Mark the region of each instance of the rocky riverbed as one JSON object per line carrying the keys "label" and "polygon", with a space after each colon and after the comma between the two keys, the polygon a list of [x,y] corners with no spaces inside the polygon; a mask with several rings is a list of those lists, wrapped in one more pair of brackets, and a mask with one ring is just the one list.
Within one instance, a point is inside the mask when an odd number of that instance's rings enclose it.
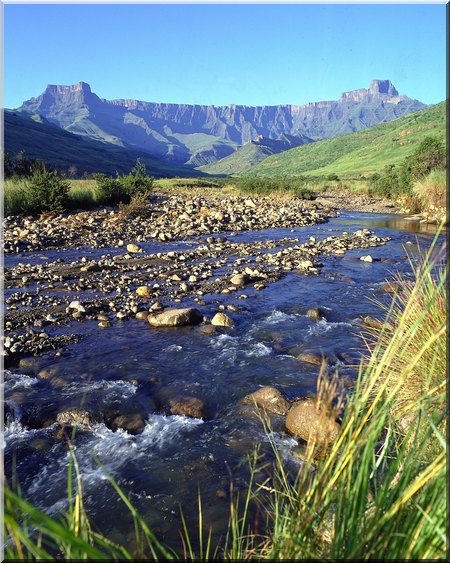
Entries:
{"label": "rocky riverbed", "polygon": [[[6,312],[5,319],[4,357],[8,366],[22,356],[38,354],[47,349],[56,349],[80,339],[77,333],[52,335],[58,327],[70,325],[74,321],[97,320],[99,329],[112,328],[114,324],[131,318],[146,319],[147,315],[163,309],[169,303],[176,304],[192,298],[201,309],[204,295],[233,293],[239,299],[246,299],[245,288],[251,287],[259,291],[293,270],[304,275],[318,275],[322,266],[321,258],[331,255],[343,255],[351,249],[369,249],[386,243],[390,238],[376,236],[371,230],[363,229],[331,236],[318,240],[313,235],[304,240],[297,236],[261,240],[254,242],[234,242],[234,236],[238,232],[280,227],[295,228],[322,223],[337,213],[331,209],[293,199],[287,201],[262,198],[258,199],[172,196],[155,200],[151,218],[122,218],[119,211],[102,210],[50,217],[37,221],[30,218],[9,217],[4,220],[5,252],[30,251],[73,248],[78,251],[74,260],[62,258],[43,263],[28,260],[27,254],[13,266],[5,268],[4,279]],[[156,239],[162,243],[189,237],[197,242],[193,248],[155,252],[147,252],[142,243]],[[115,246],[114,250],[91,259],[86,249],[108,246]],[[228,305],[233,313],[238,313],[240,306]],[[233,231],[218,236],[226,227]],[[360,258],[369,261],[372,257],[368,254]]]}

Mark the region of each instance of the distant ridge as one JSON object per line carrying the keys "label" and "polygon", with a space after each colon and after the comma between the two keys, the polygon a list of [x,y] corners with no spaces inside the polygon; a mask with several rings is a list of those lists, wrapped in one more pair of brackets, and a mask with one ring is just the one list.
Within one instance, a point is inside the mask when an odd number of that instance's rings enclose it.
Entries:
{"label": "distant ridge", "polygon": [[128,149],[143,151],[167,162],[195,166],[210,164],[230,155],[247,143],[261,137],[276,141],[283,135],[293,138],[319,140],[356,131],[396,118],[425,107],[420,101],[399,95],[390,80],[373,80],[368,89],[361,89],[343,93],[339,100],[314,102],[302,105],[248,106],[243,105],[213,106],[146,102],[130,99],[105,100],[96,95],[85,81],[69,86],[49,85],[41,95],[24,102],[18,111],[31,115],[38,115],[49,122],[72,133],[96,141],[113,144]]}

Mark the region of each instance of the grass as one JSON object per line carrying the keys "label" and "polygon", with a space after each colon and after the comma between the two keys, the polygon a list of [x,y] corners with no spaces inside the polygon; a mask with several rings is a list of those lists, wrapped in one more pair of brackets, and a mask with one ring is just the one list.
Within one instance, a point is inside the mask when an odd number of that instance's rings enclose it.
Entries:
{"label": "grass", "polygon": [[[446,269],[443,249],[437,246],[437,237],[432,247],[420,260],[410,260],[416,277],[412,283],[399,279],[403,287],[387,310],[386,325],[367,340],[369,356],[361,365],[356,383],[347,397],[343,397],[338,373],[328,376],[322,369],[318,379],[318,401],[330,409],[336,408],[336,399],[346,401],[340,432],[335,443],[325,453],[309,441],[299,473],[294,475],[289,472],[275,442],[275,438],[266,420],[266,431],[273,448],[273,466],[267,478],[262,479],[257,451],[253,454],[247,494],[239,498],[232,489],[228,533],[220,545],[212,545],[210,532],[203,533],[204,525],[200,498],[198,549],[193,548],[193,537],[183,518],[182,544],[185,558],[192,560],[216,555],[225,559],[443,559],[446,554],[446,462],[445,421],[447,412],[445,379],[446,369]],[[161,545],[112,478],[107,476],[115,490],[133,516],[138,553],[130,553],[127,547],[114,544],[90,528],[82,502],[82,484],[73,458],[74,488],[68,487],[69,509],[64,520],[51,518],[30,505],[19,493],[5,488],[5,519],[6,555],[9,559],[50,557],[56,553],[65,558],[172,558],[175,553]],[[250,508],[256,504],[265,518],[264,532],[259,533],[253,528]]]}
{"label": "grass", "polygon": [[443,102],[437,105],[358,132],[308,144],[266,158],[260,163],[245,172],[245,175],[266,177],[283,176],[296,177],[301,176],[324,177],[333,173],[346,178],[357,178],[363,175],[369,175],[381,170],[387,165],[398,164],[411,154],[427,136],[437,137],[445,142],[446,130],[446,104]]}

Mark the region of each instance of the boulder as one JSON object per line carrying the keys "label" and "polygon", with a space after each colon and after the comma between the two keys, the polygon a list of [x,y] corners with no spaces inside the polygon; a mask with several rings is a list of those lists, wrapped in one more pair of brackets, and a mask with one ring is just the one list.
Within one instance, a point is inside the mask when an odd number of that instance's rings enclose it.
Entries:
{"label": "boulder", "polygon": [[203,320],[203,316],[198,309],[192,308],[169,308],[159,313],[149,315],[147,319],[151,326],[160,327],[175,327],[189,325],[195,325],[201,323]]}
{"label": "boulder", "polygon": [[306,316],[311,319],[314,320],[319,320],[325,318],[324,312],[319,308],[311,308],[306,312]]}
{"label": "boulder", "polygon": [[135,316],[137,320],[147,320],[149,315],[149,312],[147,311],[138,311]]}
{"label": "boulder", "polygon": [[286,429],[289,433],[298,437],[305,441],[313,440],[319,445],[331,444],[335,441],[339,431],[340,425],[324,410],[317,409],[317,404],[315,399],[306,399],[294,403],[288,413],[285,421]]}
{"label": "boulder", "polygon": [[290,404],[279,390],[271,386],[265,386],[243,398],[243,402],[246,403],[255,404],[269,412],[282,415],[286,415],[290,407]]}
{"label": "boulder", "polygon": [[170,413],[174,415],[183,415],[195,418],[204,418],[204,405],[203,401],[197,398],[193,397],[178,397],[169,400],[169,405]]}
{"label": "boulder", "polygon": [[95,418],[91,413],[86,410],[79,408],[70,408],[57,413],[56,421],[61,425],[79,425],[77,424],[88,426],[98,421]]}
{"label": "boulder", "polygon": [[238,287],[244,287],[248,281],[248,276],[244,274],[234,274],[230,279],[230,283]]}
{"label": "boulder", "polygon": [[137,253],[141,252],[141,249],[135,244],[127,244],[126,248],[128,253]]}
{"label": "boulder", "polygon": [[211,320],[211,325],[215,326],[219,326],[226,327],[230,328],[234,326],[234,323],[231,318],[227,315],[219,312],[215,314],[213,318]]}
{"label": "boulder", "polygon": [[136,293],[137,295],[143,297],[151,297],[152,294],[152,290],[147,286],[139,286],[138,288],[137,286]]}
{"label": "boulder", "polygon": [[324,358],[321,355],[313,353],[303,352],[297,356],[297,360],[311,364],[320,366],[321,365]]}
{"label": "boulder", "polygon": [[145,422],[142,415],[138,413],[132,414],[120,415],[114,418],[111,425],[111,429],[115,431],[119,428],[123,429],[130,434],[134,435],[142,433],[145,427]]}

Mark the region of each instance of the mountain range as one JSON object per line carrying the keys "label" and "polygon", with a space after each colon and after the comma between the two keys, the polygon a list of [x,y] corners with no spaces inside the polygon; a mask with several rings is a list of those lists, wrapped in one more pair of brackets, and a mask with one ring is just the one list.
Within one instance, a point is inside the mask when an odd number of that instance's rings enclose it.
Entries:
{"label": "mountain range", "polygon": [[[49,85],[41,95],[26,101],[15,111],[16,115],[22,115],[82,137],[85,141],[101,143],[106,150],[119,148],[149,155],[161,163],[166,170],[172,166],[187,171],[199,166],[204,172],[228,174],[226,158],[240,157],[240,151],[245,151],[247,161],[250,152],[255,165],[265,157],[315,141],[347,134],[405,115],[425,107],[420,101],[399,94],[389,80],[373,80],[368,88],[344,92],[338,100],[314,102],[302,105],[248,106],[243,105],[213,106],[145,102],[128,99],[108,100],[98,97],[84,81],[70,86]],[[225,165],[221,172],[214,169],[223,158]],[[9,130],[5,124],[5,151],[8,144]]]}

